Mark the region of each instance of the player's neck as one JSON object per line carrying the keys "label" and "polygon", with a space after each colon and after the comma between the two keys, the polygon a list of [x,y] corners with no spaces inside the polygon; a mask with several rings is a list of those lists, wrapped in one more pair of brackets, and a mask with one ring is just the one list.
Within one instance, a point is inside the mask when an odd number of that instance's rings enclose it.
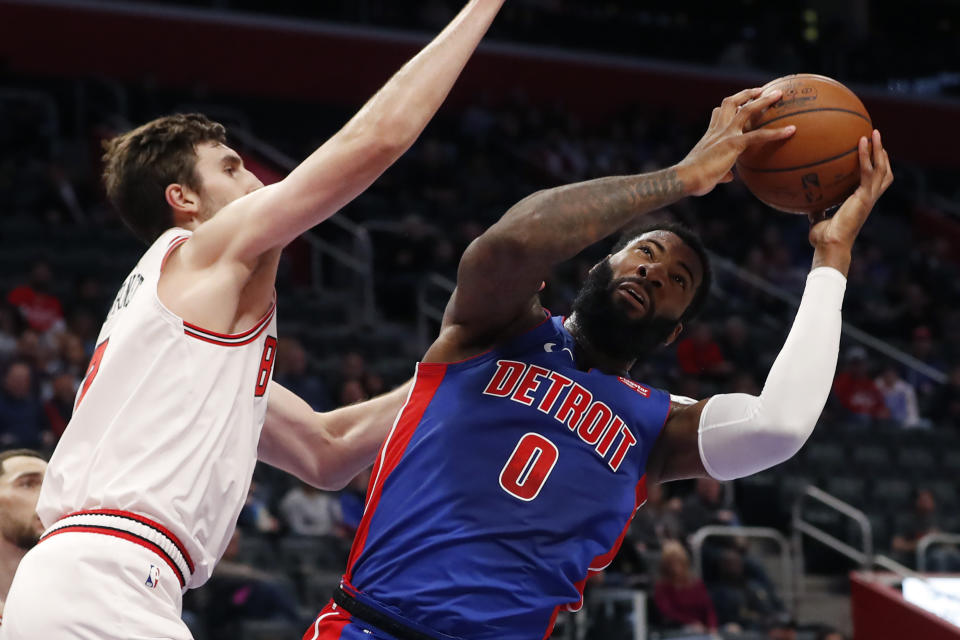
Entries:
{"label": "player's neck", "polygon": [[14,575],[21,560],[27,551],[0,537],[0,615],[2,615],[3,609]]}
{"label": "player's neck", "polygon": [[575,312],[564,321],[564,326],[574,339],[576,347],[576,362],[579,369],[586,371],[592,369],[597,369],[608,374],[629,377],[629,372],[636,360],[612,357],[594,348],[577,320]]}

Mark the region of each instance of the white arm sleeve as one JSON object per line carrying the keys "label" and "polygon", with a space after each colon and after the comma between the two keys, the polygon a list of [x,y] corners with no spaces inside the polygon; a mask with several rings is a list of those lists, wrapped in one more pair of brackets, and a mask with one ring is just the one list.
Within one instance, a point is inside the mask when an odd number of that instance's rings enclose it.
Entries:
{"label": "white arm sleeve", "polygon": [[795,320],[785,343],[772,367],[759,397],[743,394],[723,394],[712,397],[702,409],[698,432],[700,456],[709,475],[718,480],[729,480],[750,475],[785,461],[798,452],[812,432],[827,400],[832,385],[837,361],[841,329],[841,308],[847,279],[839,272],[831,267],[819,267],[810,272]]}

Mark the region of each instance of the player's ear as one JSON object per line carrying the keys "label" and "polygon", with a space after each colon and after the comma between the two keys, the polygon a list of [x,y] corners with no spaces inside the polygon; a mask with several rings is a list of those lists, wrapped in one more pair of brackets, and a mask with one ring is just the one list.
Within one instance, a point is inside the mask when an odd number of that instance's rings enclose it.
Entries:
{"label": "player's ear", "polygon": [[682,332],[683,328],[682,322],[678,322],[666,340],[663,346],[668,346],[672,344]]}
{"label": "player's ear", "polygon": [[183,226],[196,218],[199,211],[200,204],[198,194],[185,185],[177,183],[171,183],[166,188],[164,192],[165,200],[173,212],[174,222],[176,226]]}

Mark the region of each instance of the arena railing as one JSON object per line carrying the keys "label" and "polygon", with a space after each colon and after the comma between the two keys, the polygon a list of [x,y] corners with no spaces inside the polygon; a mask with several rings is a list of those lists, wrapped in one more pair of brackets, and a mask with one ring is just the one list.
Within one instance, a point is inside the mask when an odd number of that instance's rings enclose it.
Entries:
{"label": "arena railing", "polygon": [[[344,249],[319,236],[315,227],[301,236],[310,248],[311,285],[318,290],[323,288],[324,258],[330,259],[357,275],[356,286],[350,288],[359,296],[357,311],[352,317],[354,324],[360,326],[372,326],[376,316],[376,305],[374,287],[374,265],[373,244],[368,230],[341,214],[336,214],[324,221],[324,225],[331,225],[346,233],[351,240],[349,248]],[[242,127],[235,127],[229,132],[234,138],[269,162],[289,173],[298,165],[296,161]]]}
{"label": "arena railing", "polygon": [[[882,554],[875,554],[873,546],[872,527],[868,518],[864,512],[812,485],[808,485],[795,501],[792,510],[792,539],[794,550],[795,585],[794,594],[796,601],[805,593],[804,582],[804,560],[802,544],[802,536],[807,535],[861,565],[862,572],[870,572],[875,567],[880,567],[896,574],[901,578],[913,577],[925,580],[924,576]],[[806,498],[810,498],[858,523],[861,533],[861,548],[857,549],[810,522],[803,519],[803,507]]]}
{"label": "arena railing", "polygon": [[[844,321],[841,326],[843,334],[864,346],[880,353],[923,375],[940,384],[945,384],[948,378],[945,373],[921,361],[886,342],[869,334],[848,322]],[[759,276],[712,252],[709,252],[712,267],[717,271],[731,276],[770,296],[797,308],[801,302],[799,298]]]}
{"label": "arena railing", "polygon": [[721,537],[752,538],[773,541],[779,550],[780,576],[780,582],[784,601],[790,603],[793,614],[797,612],[794,594],[795,575],[793,559],[790,552],[790,545],[788,539],[780,532],[773,528],[761,527],[714,525],[708,525],[695,531],[690,540],[694,567],[698,575],[703,576],[703,559],[702,548],[706,539],[710,537]]}
{"label": "arena railing", "polygon": [[956,533],[938,532],[926,534],[918,540],[916,552],[916,564],[918,572],[922,573],[926,571],[927,557],[926,553],[930,546],[938,544],[960,544],[960,534]]}
{"label": "arena railing", "polygon": [[[419,353],[425,353],[437,333],[432,330],[432,323],[441,323],[446,301],[455,289],[455,283],[448,278],[437,273],[429,273],[421,279],[417,294],[417,313],[416,328]],[[433,302],[432,294],[444,294],[444,304],[438,305]]]}

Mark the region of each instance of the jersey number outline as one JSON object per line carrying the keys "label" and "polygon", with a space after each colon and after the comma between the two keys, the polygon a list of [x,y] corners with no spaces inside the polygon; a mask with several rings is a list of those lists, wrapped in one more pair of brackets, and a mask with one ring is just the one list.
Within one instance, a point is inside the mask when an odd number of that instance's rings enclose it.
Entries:
{"label": "jersey number outline", "polygon": [[512,496],[524,501],[532,501],[537,497],[554,468],[558,458],[558,450],[555,444],[545,437],[535,432],[529,432],[521,437],[500,473],[499,482],[502,489]]}
{"label": "jersey number outline", "polygon": [[277,339],[272,336],[267,336],[265,340],[264,348],[259,369],[257,375],[257,381],[255,391],[255,397],[263,397],[271,378],[271,373],[276,359],[277,345]]}
{"label": "jersey number outline", "polygon": [[85,376],[81,384],[80,392],[74,407],[74,412],[76,411],[96,376],[99,370],[100,364],[106,349],[109,342],[109,337],[96,347],[86,371]]}

